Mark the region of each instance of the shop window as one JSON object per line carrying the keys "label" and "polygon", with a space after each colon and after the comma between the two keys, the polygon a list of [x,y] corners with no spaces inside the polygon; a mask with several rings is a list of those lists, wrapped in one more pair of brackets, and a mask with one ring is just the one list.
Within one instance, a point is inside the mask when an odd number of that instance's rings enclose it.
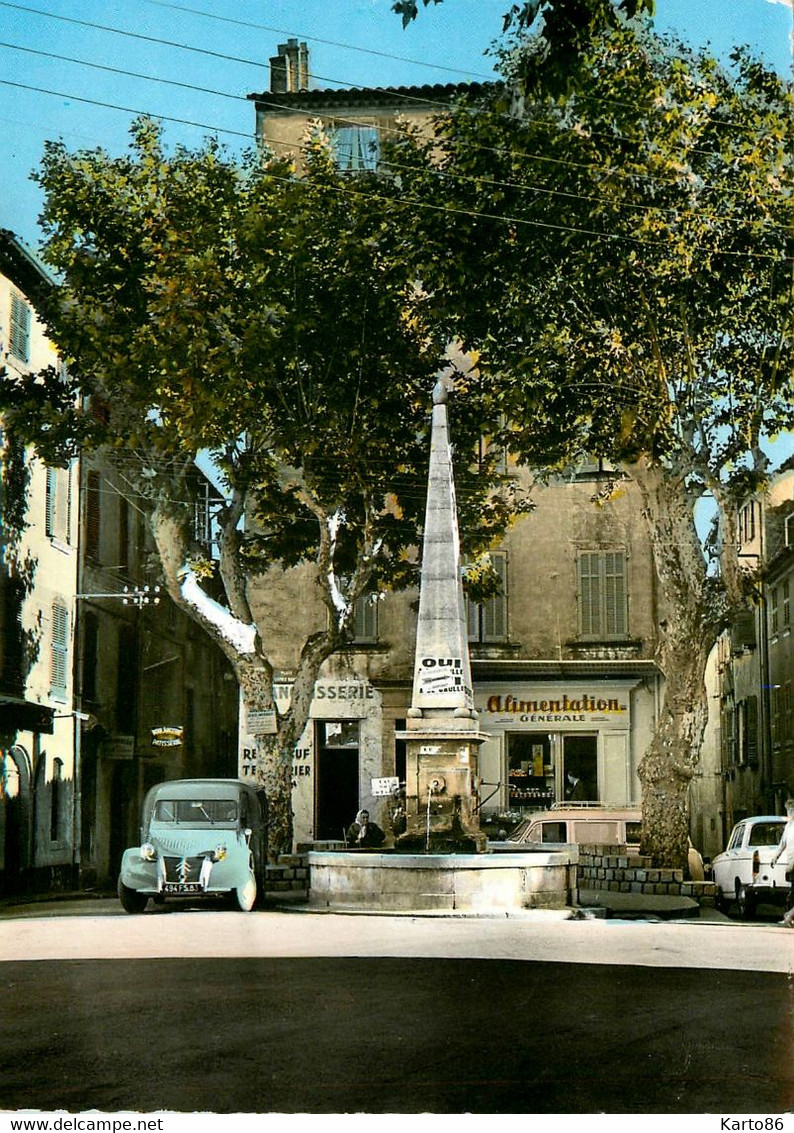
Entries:
{"label": "shop window", "polygon": [[490,552],[491,563],[499,578],[501,592],[482,603],[467,602],[468,639],[470,642],[484,644],[505,642],[508,638],[508,583],[507,554],[503,552]]}
{"label": "shop window", "polygon": [[624,551],[613,550],[609,551],[581,551],[577,560],[579,632],[582,639],[604,640],[627,637],[628,628],[626,555]]}
{"label": "shop window", "polygon": [[26,364],[30,363],[30,350],[32,315],[31,308],[21,295],[12,291],[11,296],[10,330],[9,337],[9,349],[11,354],[20,361]]}
{"label": "shop window", "polygon": [[67,691],[68,669],[69,617],[67,608],[60,603],[54,602],[52,608],[51,651],[51,696],[60,699],[65,699]]}
{"label": "shop window", "polygon": [[508,803],[511,810],[527,811],[531,812],[550,807],[554,800],[554,769],[550,736],[545,733],[526,732],[522,733],[508,733],[507,738],[508,780]]}
{"label": "shop window", "polygon": [[379,157],[379,133],[377,127],[366,125],[352,125],[337,128],[332,134],[332,144],[337,167],[342,173],[354,173],[377,170]]}

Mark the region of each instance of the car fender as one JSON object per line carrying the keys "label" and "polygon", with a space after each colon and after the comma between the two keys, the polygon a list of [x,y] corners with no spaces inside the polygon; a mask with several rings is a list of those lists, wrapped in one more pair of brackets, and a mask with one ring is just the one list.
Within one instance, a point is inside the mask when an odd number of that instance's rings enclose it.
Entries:
{"label": "car fender", "polygon": [[127,888],[152,892],[157,890],[157,862],[145,860],[141,857],[140,846],[126,849],[123,855],[120,868],[120,880]]}

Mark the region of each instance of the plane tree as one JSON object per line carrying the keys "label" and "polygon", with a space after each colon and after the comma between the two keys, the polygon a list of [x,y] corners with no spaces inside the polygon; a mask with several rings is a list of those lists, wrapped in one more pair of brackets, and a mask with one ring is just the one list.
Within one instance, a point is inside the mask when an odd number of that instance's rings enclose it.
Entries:
{"label": "plane tree", "polygon": [[[329,657],[352,639],[355,605],[372,592],[414,584],[423,511],[431,389],[445,360],[445,346],[424,319],[414,284],[370,178],[344,179],[322,134],[309,138],[300,180],[290,165],[258,154],[232,161],[215,142],[166,154],[159,128],[145,119],[134,124],[129,152],[117,157],[100,150],[69,152],[62,143],[48,144],[37,178],[45,193],[43,255],[60,282],[40,304],[48,333],[67,365],[66,375],[50,371],[0,383],[6,419],[52,464],[81,452],[99,451],[120,465],[146,513],[168,593],[216,641],[234,667],[246,707],[276,721],[276,733],[257,736],[258,775],[269,795],[273,850],[292,848],[291,773],[294,748],[307,724],[316,677]],[[512,506],[491,460],[469,461],[488,411],[476,388],[461,378],[455,421],[460,457],[457,473],[465,537],[474,552],[509,522]],[[281,585],[295,571],[303,571],[318,614],[295,649],[290,704],[278,706],[274,694],[274,642],[292,616]],[[192,486],[197,459],[212,461],[225,499],[214,518],[218,552],[208,560],[194,540]]]}
{"label": "plane tree", "polygon": [[[490,384],[510,426],[504,442],[534,468],[557,469],[587,452],[618,465],[639,487],[659,584],[661,610],[657,659],[666,682],[655,735],[641,762],[645,850],[662,862],[685,864],[688,828],[687,789],[697,766],[707,709],[704,688],[706,660],[716,638],[756,585],[737,556],[737,512],[750,493],[762,487],[767,469],[764,441],[792,425],[792,346],[794,335],[793,99],[790,85],[745,52],[737,51],[729,68],[627,21],[593,38],[570,91],[527,94],[527,56],[544,50],[535,37],[510,45],[503,58],[504,82],[440,120],[430,143],[406,133],[391,160],[402,203],[412,202],[416,269],[434,303],[433,318],[478,356],[483,381]],[[696,525],[696,508],[709,496],[715,511],[715,537],[704,547]],[[605,507],[618,479],[594,503]]]}

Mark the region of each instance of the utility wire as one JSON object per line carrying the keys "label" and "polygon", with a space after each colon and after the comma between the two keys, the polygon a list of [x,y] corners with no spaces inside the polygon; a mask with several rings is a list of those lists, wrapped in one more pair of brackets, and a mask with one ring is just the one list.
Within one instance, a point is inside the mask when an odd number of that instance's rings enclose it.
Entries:
{"label": "utility wire", "polygon": [[[700,216],[706,219],[734,221],[732,217],[726,215],[660,205],[655,205],[625,201],[611,202],[606,198],[595,195],[550,188],[537,182],[520,183],[453,173],[441,169],[432,172],[441,179],[487,185],[493,188],[509,188],[524,193],[530,192],[572,200],[617,204],[621,208],[679,216]],[[56,60],[70,62],[93,69],[163,84],[246,103],[250,101],[247,97],[179,81],[157,77],[46,51],[0,41],[0,48],[5,48]],[[268,146],[285,145],[292,151],[307,152],[309,147],[271,135],[268,139]],[[390,160],[381,162],[386,169],[401,171],[411,169],[408,165]],[[360,124],[365,121],[347,117],[330,116],[330,121]],[[590,168],[585,164],[556,159],[561,164],[575,168]],[[542,155],[532,155],[534,160],[551,160]],[[662,185],[669,184],[658,178],[651,179]]]}
{"label": "utility wire", "polygon": [[165,2],[167,0],[144,0],[153,5],[197,15],[216,21],[271,32],[276,34],[331,46],[404,63],[457,75],[488,81],[493,81],[493,73],[486,75],[470,71],[463,71],[440,64],[432,63],[405,56],[364,47],[360,45],[328,39],[313,35],[278,28],[259,23],[231,18],[178,4]]}

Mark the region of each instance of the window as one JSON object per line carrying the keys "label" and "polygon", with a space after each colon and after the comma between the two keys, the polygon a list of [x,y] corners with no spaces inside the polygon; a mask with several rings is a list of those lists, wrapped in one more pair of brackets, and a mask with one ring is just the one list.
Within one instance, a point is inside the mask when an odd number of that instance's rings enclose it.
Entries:
{"label": "window", "polygon": [[133,625],[125,623],[119,626],[117,652],[116,723],[118,732],[132,733],[134,729],[134,716],[137,698],[136,693],[137,653],[137,636]]}
{"label": "window", "polygon": [[626,572],[626,556],[624,551],[581,551],[578,558],[578,584],[579,632],[581,637],[596,639],[621,638],[627,636],[628,626]]}
{"label": "window", "polygon": [[379,603],[376,595],[365,595],[356,602],[354,612],[354,641],[364,643],[373,643],[378,641],[378,611]]}
{"label": "window", "polygon": [[332,137],[332,143],[337,166],[341,172],[359,172],[376,170],[379,156],[379,137],[377,128],[373,126],[354,125],[337,128]]}
{"label": "window", "polygon": [[82,671],[82,696],[88,700],[96,700],[97,694],[98,649],[99,633],[99,619],[95,612],[89,610],[84,613],[83,620],[83,648]]}
{"label": "window", "polygon": [[499,578],[501,592],[482,603],[467,602],[468,637],[469,641],[482,644],[503,642],[507,640],[508,632],[507,601],[508,597],[507,574],[507,552],[491,552],[490,556],[493,567]]}
{"label": "window", "polygon": [[769,603],[769,608],[770,630],[771,635],[777,635],[779,628],[779,616],[778,593],[778,587],[773,587],[770,592]]}
{"label": "window", "polygon": [[10,353],[19,360],[26,364],[30,362],[30,345],[32,316],[30,306],[17,292],[11,292],[10,340],[9,345]]}
{"label": "window", "polygon": [[57,602],[52,605],[51,669],[51,693],[54,697],[65,698],[67,692],[69,620],[67,607]]}
{"label": "window", "polygon": [[47,467],[46,473],[45,530],[48,538],[69,544],[70,536],[72,502],[71,491],[71,477],[69,469]]}
{"label": "window", "polygon": [[790,582],[787,580],[781,584],[781,623],[783,628],[790,628]]}
{"label": "window", "polygon": [[193,507],[193,530],[194,538],[206,549],[210,548],[212,541],[211,500],[209,483],[205,481],[198,486],[196,498]]}
{"label": "window", "polygon": [[50,841],[55,842],[59,841],[59,836],[62,816],[63,762],[60,758],[55,758],[53,762],[53,771],[51,785],[50,830]]}
{"label": "window", "polygon": [[126,497],[119,495],[118,500],[118,566],[126,575],[129,571],[130,559],[130,506]]}
{"label": "window", "polygon": [[758,701],[756,696],[751,696],[739,702],[737,707],[738,743],[738,763],[743,764],[756,762],[758,758]]}
{"label": "window", "polygon": [[741,509],[739,516],[739,538],[740,544],[752,541],[755,537],[756,529],[756,506],[754,501],[751,501]]}
{"label": "window", "polygon": [[100,527],[101,510],[100,505],[100,474],[95,471],[90,471],[87,476],[86,491],[86,557],[90,560],[95,562],[99,560]]}

